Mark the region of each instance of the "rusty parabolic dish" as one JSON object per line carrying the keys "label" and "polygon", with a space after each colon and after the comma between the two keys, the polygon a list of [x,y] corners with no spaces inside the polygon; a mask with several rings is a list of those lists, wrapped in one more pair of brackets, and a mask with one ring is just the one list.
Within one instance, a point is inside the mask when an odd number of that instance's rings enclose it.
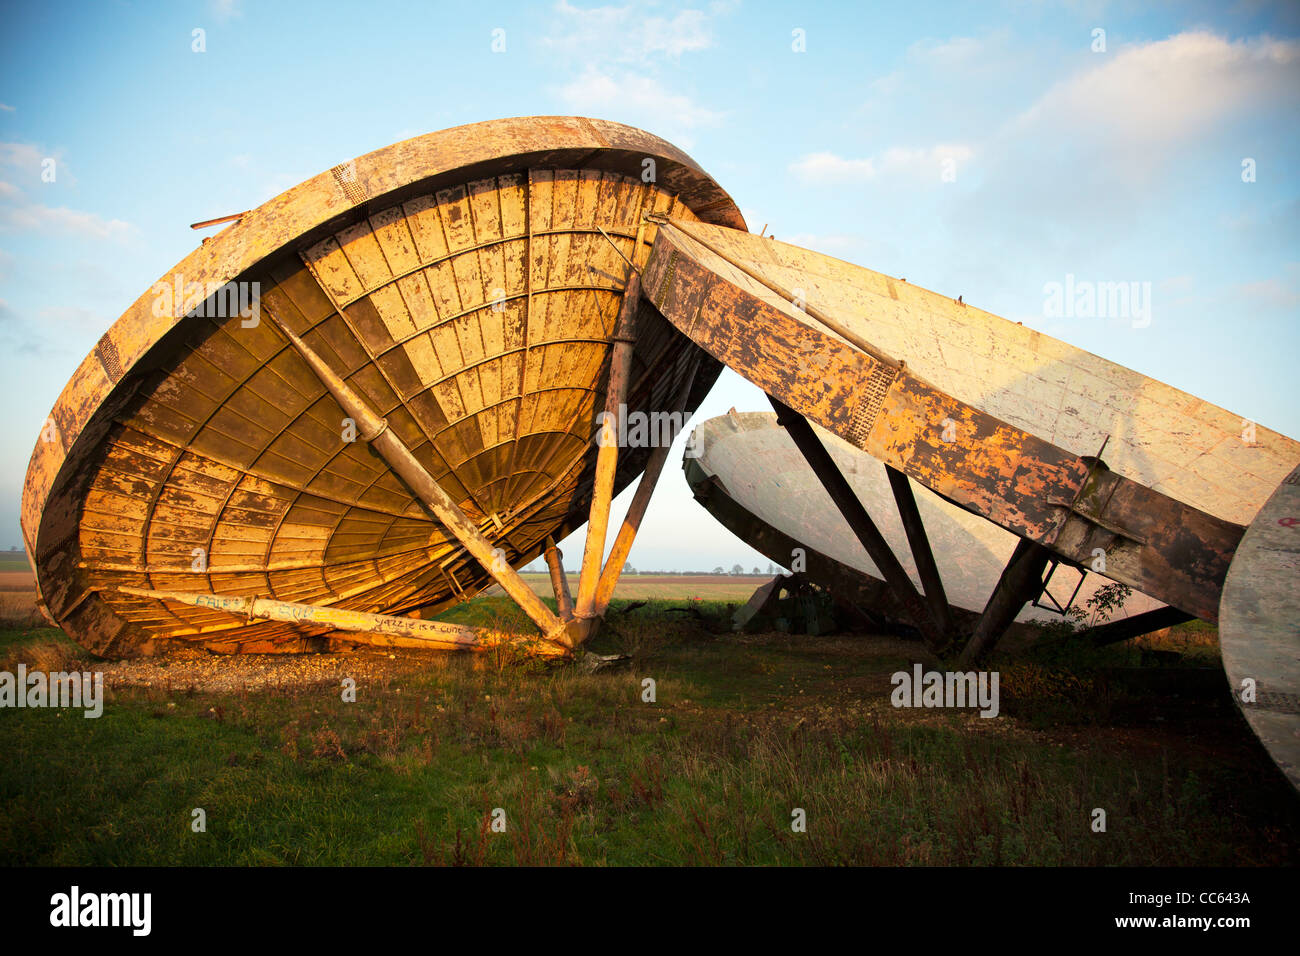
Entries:
{"label": "rusty parabolic dish", "polygon": [[[147,652],[178,638],[225,651],[301,650],[317,646],[325,628],[233,618],[222,611],[121,594],[118,586],[256,597],[423,617],[478,591],[491,578],[363,440],[349,441],[342,409],[281,330],[295,333],[376,411],[512,566],[521,566],[585,520],[595,460],[595,416],[601,408],[628,257],[642,267],[657,231],[649,213],[743,230],[736,205],[690,158],[659,138],[620,124],[572,117],[530,117],[469,125],[394,144],[323,173],[248,213],[193,252],[132,305],[84,360],[59,398],[28,468],[22,506],[23,535],[46,613],[86,649],[108,656]],[[693,410],[721,368],[642,302],[638,310],[628,409],[663,409],[687,386]],[[258,282],[261,309],[236,310],[217,286]],[[625,487],[644,467],[648,449],[620,456],[615,487]]]}
{"label": "rusty parabolic dish", "polygon": [[[791,567],[794,548],[802,548],[805,567],[801,574],[843,600],[896,621],[906,621],[906,612],[896,605],[878,569],[842,517],[825,488],[773,413],[731,413],[702,422],[695,429],[689,446],[695,454],[682,460],[686,478],[697,500],[730,531],[781,567]],[[978,516],[951,504],[912,480],[912,486],[949,602],[957,609],[979,614],[1017,545],[1017,537]],[[924,589],[882,463],[823,429],[816,428],[819,437],[919,589]],[[1062,564],[1054,570],[1048,590],[1059,606],[1082,605],[1107,579]],[[1135,591],[1110,619],[1118,620],[1161,607],[1160,603]],[[1028,605],[1017,615],[1016,621],[1060,621],[1059,612]]]}
{"label": "rusty parabolic dish", "polygon": [[1246,524],[1300,457],[1300,443],[1259,425],[1246,442],[1242,417],[1051,337],[909,283],[785,243],[682,220],[662,223],[644,278],[646,291],[669,321],[713,355],[798,413],[962,507],[1077,564],[1090,565],[1098,548],[1106,554],[1106,576],[1202,619],[1216,622],[1223,579]]}
{"label": "rusty parabolic dish", "polygon": [[[1232,695],[1250,725],[1295,788],[1300,789],[1300,466],[1278,486],[1246,531],[1229,570],[1223,592],[1219,626],[1223,662]],[[1243,699],[1247,678],[1254,682],[1252,700]]]}

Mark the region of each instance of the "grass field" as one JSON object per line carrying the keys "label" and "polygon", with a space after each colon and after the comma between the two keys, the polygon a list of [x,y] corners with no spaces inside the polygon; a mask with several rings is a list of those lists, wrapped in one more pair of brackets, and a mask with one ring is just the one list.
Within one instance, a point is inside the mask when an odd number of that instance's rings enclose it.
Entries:
{"label": "grass field", "polygon": [[[258,689],[202,690],[178,663],[156,662],[168,678],[117,683],[100,719],[58,709],[0,710],[0,855],[15,864],[884,864],[1260,865],[1297,863],[1300,804],[1228,699],[1213,628],[1191,624],[1143,645],[1047,656],[1032,649],[993,662],[1001,677],[1001,715],[985,720],[972,711],[895,709],[889,675],[924,657],[913,644],[883,636],[732,635],[725,628],[729,604],[686,597],[627,610],[627,599],[617,602],[595,649],[631,653],[627,670],[590,674],[495,656],[365,655],[342,663],[360,672],[355,702],[344,702],[339,678],[286,680]],[[0,631],[0,671],[22,662],[57,670],[80,653],[58,631],[19,627]],[[457,608],[449,618],[508,626],[523,622],[505,598],[483,597]],[[206,812],[206,833],[190,827],[195,808]],[[710,585],[738,585],[742,601],[759,578]],[[300,670],[305,664],[277,658],[266,667]],[[791,829],[796,809],[806,813],[806,833]],[[1106,812],[1105,833],[1091,828],[1098,807]],[[505,832],[490,827],[497,809],[504,812]],[[654,681],[655,700],[644,700],[646,678]]]}

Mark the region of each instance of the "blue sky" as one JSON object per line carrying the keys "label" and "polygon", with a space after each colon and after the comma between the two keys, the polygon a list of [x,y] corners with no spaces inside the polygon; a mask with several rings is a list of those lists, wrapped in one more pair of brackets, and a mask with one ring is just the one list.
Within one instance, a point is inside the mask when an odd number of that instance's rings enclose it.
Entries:
{"label": "blue sky", "polygon": [[[1292,3],[651,3],[264,3],[29,3],[0,12],[0,374],[8,395],[8,423],[0,432],[0,549],[19,544],[18,501],[31,448],[60,389],[99,336],[132,301],[199,242],[188,223],[249,208],[338,162],[420,133],[492,117],[580,113],[629,123],[663,136],[687,151],[732,194],[754,229],[945,292],[1151,375],[1284,433],[1299,437],[1300,281],[1300,5]],[[767,566],[691,501],[674,455],[631,560],[638,568]],[[1079,279],[1151,283],[1151,324],[1044,315],[1044,284]],[[759,392],[728,371],[698,416],[767,408]],[[192,51],[195,28],[205,30],[205,53]],[[496,29],[505,30],[505,52],[491,51]],[[47,158],[54,158],[55,182],[41,180]],[[1254,160],[1255,182],[1242,182],[1246,159]]]}

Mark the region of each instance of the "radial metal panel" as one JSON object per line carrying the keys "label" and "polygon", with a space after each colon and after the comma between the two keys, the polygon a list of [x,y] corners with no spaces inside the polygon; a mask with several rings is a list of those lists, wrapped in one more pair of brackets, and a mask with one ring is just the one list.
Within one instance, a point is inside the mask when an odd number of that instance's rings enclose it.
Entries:
{"label": "radial metal panel", "polygon": [[[685,475],[698,501],[736,535],[782,567],[790,568],[795,561],[794,548],[803,549],[804,575],[843,599],[896,618],[900,614],[876,567],[785,430],[771,413],[732,413],[702,422],[694,431],[690,446],[698,456],[684,459]],[[976,613],[984,607],[1019,539],[1013,534],[947,501],[915,482],[911,484],[949,603],[957,608]],[[820,438],[919,589],[922,584],[883,464],[821,428],[816,429]],[[1077,593],[1075,604],[1081,607],[1108,579],[1060,564],[1053,573],[1048,590],[1061,607]],[[1146,595],[1134,592],[1112,618],[1121,619],[1163,606]],[[1061,620],[1059,612],[1026,604],[1016,620]]]}
{"label": "radial metal panel", "polygon": [[[594,465],[594,420],[603,403],[610,347],[629,259],[642,267],[656,232],[650,213],[744,229],[735,204],[688,157],[657,137],[615,123],[543,116],[482,123],[404,141],[335,167],[242,216],[163,276],[109,329],[63,391],[29,465],[21,511],[24,538],[47,614],[86,648],[110,656],[150,650],[169,639],[188,638],[221,650],[296,650],[310,646],[323,629],[275,622],[242,623],[221,612],[122,594],[115,587],[210,592],[398,614],[428,614],[476,592],[491,579],[363,440],[351,440],[339,405],[279,329],[294,332],[379,414],[512,566],[520,566],[584,521]],[[694,408],[721,368],[641,302],[628,408],[661,409],[694,377],[688,407]],[[615,487],[622,488],[644,468],[646,450],[621,455]],[[257,289],[257,310],[233,296]]]}
{"label": "radial metal panel", "polygon": [[1300,467],[1295,468],[1273,494],[1248,529],[1233,560],[1224,587],[1220,620],[1220,637],[1224,666],[1232,695],[1251,726],[1294,786],[1300,789]]}
{"label": "radial metal panel", "polygon": [[1077,563],[1089,564],[1098,548],[1106,554],[1106,575],[1204,619],[1214,622],[1227,565],[1247,522],[1300,455],[1300,443],[1259,425],[1246,442],[1243,418],[1113,363],[960,302],[863,268],[776,241],[683,221],[662,224],[644,281],[660,312],[702,347],[796,411],[954,502]]}

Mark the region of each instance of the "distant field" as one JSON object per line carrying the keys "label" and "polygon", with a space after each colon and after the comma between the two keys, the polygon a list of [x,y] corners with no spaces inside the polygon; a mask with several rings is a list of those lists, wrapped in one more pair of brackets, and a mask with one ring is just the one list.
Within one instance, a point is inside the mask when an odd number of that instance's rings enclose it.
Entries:
{"label": "distant field", "polygon": [[24,552],[0,552],[0,629],[42,626],[45,622],[36,607],[35,580]]}
{"label": "distant field", "polygon": [[[747,601],[760,585],[771,578],[767,575],[715,575],[711,574],[687,575],[625,574],[620,578],[614,594],[615,598],[627,600],[643,600],[652,598],[670,600]],[[524,572],[522,576],[537,594],[547,597],[553,596],[548,574]],[[568,573],[570,591],[576,593],[578,584],[578,572]],[[500,589],[494,587],[488,594],[500,594]]]}
{"label": "distant field", "polygon": [[0,591],[34,591],[34,578],[30,571],[0,570]]}

